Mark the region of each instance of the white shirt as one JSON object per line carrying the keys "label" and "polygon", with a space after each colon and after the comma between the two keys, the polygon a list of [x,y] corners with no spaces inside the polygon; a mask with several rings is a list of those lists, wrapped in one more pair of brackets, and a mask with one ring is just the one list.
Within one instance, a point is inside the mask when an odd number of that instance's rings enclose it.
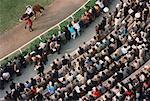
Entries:
{"label": "white shirt", "polygon": [[80,25],[78,23],[74,23],[73,27],[78,30],[80,29]]}
{"label": "white shirt", "polygon": [[11,77],[10,76],[9,72],[6,72],[2,74],[2,77],[6,80],[7,80]]}
{"label": "white shirt", "polygon": [[145,80],[145,76],[142,74],[143,75],[139,75],[141,76],[139,77],[142,82]]}
{"label": "white shirt", "polygon": [[43,49],[46,45],[46,43],[40,42],[39,46],[41,46],[39,47]]}
{"label": "white shirt", "polygon": [[33,11],[32,7],[30,7],[32,8],[28,7],[25,12],[25,13],[29,14],[28,15],[32,13]]}
{"label": "white shirt", "polygon": [[120,21],[120,18],[115,18],[115,26],[119,25]]}
{"label": "white shirt", "polygon": [[100,7],[101,8],[105,7],[104,6],[104,5],[102,1],[100,2],[99,0],[94,4],[98,4]]}
{"label": "white shirt", "polygon": [[128,53],[127,52],[127,48],[126,50],[123,46],[121,49],[121,52],[124,54]]}

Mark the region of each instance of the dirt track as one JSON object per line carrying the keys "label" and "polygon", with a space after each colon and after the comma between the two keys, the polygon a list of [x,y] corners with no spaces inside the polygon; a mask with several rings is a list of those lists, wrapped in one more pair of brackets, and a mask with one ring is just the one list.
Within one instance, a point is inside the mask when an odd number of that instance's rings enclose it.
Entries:
{"label": "dirt track", "polygon": [[32,39],[46,30],[62,20],[68,16],[81,6],[87,1],[85,0],[55,0],[52,4],[47,7],[43,14],[44,15],[39,17],[33,22],[33,26],[34,30],[33,32],[29,32],[29,31],[24,29],[24,23],[21,23],[10,30],[6,32],[0,36],[0,58],[1,58],[18,48],[26,43]]}

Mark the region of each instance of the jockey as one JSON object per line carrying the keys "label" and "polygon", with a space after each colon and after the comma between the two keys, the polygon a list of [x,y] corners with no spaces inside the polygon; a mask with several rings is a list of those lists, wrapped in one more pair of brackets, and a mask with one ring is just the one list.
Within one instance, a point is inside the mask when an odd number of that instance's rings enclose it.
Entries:
{"label": "jockey", "polygon": [[31,5],[27,5],[29,6],[26,6],[26,11],[24,12],[30,16],[32,16],[34,13]]}

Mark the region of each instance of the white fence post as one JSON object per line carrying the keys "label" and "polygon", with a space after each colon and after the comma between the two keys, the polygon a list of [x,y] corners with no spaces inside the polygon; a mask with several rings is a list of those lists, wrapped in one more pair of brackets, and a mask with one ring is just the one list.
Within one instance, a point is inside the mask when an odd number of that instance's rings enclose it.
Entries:
{"label": "white fence post", "polygon": [[37,37],[42,41],[42,40],[41,36]]}
{"label": "white fence post", "polygon": [[59,23],[58,26],[59,30],[61,30],[61,27]]}
{"label": "white fence post", "polygon": [[85,9],[86,9],[86,6],[82,7]]}
{"label": "white fence post", "polygon": [[22,50],[20,49],[19,50],[19,51],[22,55]]}

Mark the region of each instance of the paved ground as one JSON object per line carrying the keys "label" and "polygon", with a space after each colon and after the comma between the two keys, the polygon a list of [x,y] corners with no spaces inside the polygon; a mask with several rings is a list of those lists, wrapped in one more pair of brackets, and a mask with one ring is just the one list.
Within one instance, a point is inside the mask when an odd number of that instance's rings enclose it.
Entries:
{"label": "paved ground", "polygon": [[4,33],[0,36],[0,58],[1,58],[6,55],[18,48],[32,39],[43,32],[49,28],[62,20],[68,16],[76,10],[88,0],[55,0],[52,4],[47,7],[43,14],[43,16],[36,18],[38,19],[34,21],[33,26],[34,30],[33,32],[29,32],[29,31],[24,29],[24,23],[22,23],[16,26],[12,29]]}
{"label": "paved ground", "polygon": [[[101,16],[94,21],[96,22],[94,22],[86,29],[84,31],[81,35],[82,36],[78,37],[74,40],[72,40],[63,46],[62,49],[61,54],[58,55],[57,53],[50,56],[49,55],[49,60],[46,66],[45,67],[45,71],[49,69],[48,68],[50,64],[54,59],[59,58],[66,53],[70,53],[72,52],[79,47],[79,44],[80,46],[83,42],[87,42],[90,39],[95,35],[95,25],[97,25],[100,21],[102,18],[102,16]],[[35,76],[36,75],[36,71],[34,71],[34,67],[30,65],[31,66],[29,66],[25,69],[22,70],[22,75],[18,77],[14,77],[14,80],[12,81],[17,82],[25,82],[25,81],[30,79],[30,78]],[[0,97],[4,96],[5,95],[5,91],[7,90],[11,90],[9,88],[9,84],[6,84],[5,87],[6,87],[5,89],[0,91]],[[114,10],[116,3],[117,5],[118,0],[112,0],[114,1],[111,6],[110,9],[111,7],[111,11]]]}

